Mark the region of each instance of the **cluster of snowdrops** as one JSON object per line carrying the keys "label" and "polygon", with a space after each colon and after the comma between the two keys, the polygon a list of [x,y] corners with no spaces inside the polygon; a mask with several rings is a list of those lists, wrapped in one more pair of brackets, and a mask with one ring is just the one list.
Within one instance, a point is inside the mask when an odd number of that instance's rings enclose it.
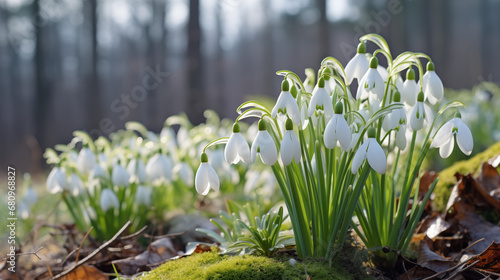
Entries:
{"label": "cluster of snowdrops", "polygon": [[[306,77],[303,81],[295,73],[288,71],[277,71],[283,78],[280,94],[273,108],[268,108],[258,101],[245,102],[236,110],[239,114],[230,137],[218,138],[206,145],[201,154],[201,163],[196,174],[195,184],[197,192],[206,196],[210,189],[219,191],[219,179],[207,153],[215,146],[225,144],[224,156],[228,164],[256,162],[258,157],[272,169],[280,188],[291,222],[297,250],[300,257],[315,257],[331,259],[337,256],[350,230],[354,229],[366,246],[373,249],[374,262],[394,265],[397,252],[405,252],[423,209],[438,180],[437,178],[423,199],[418,199],[418,185],[422,162],[430,148],[438,148],[443,159],[450,155],[456,142],[462,152],[469,156],[473,147],[471,131],[461,119],[458,108],[464,105],[459,100],[441,104],[444,95],[442,83],[431,58],[423,53],[405,52],[394,58],[386,41],[379,35],[369,34],[360,38],[356,54],[345,67],[334,57],[326,57],[317,71],[306,69]],[[250,146],[241,134],[240,121],[248,118],[258,118],[258,131]],[[352,80],[357,80],[357,91],[351,92]],[[376,48],[372,53],[367,53],[367,44]],[[379,59],[386,62],[386,67],[379,65]],[[406,74],[406,80],[402,79],[401,74]]]}

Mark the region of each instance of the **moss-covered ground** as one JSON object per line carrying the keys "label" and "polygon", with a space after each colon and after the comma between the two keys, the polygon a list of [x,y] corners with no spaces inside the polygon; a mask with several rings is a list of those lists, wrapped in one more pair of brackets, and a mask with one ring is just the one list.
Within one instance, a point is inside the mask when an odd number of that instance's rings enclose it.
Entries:
{"label": "moss-covered ground", "polygon": [[455,176],[454,176],[457,172],[464,175],[468,174],[473,173],[477,174],[481,167],[482,163],[495,156],[500,154],[500,141],[483,152],[478,154],[470,159],[462,161],[457,162],[451,166],[443,170],[439,174],[439,180],[437,184],[434,192],[435,196],[434,202],[436,207],[440,210],[444,210],[451,192],[452,187],[457,183]]}
{"label": "moss-covered ground", "polygon": [[371,279],[361,267],[356,268],[346,263],[336,262],[331,266],[326,262],[314,260],[297,261],[295,265],[291,265],[288,258],[269,258],[265,257],[248,255],[238,256],[223,256],[213,252],[195,254],[176,260],[169,261],[139,279],[180,279],[185,280],[194,279],[198,280],[203,279],[247,279],[252,280],[267,279],[308,279],[307,275],[312,279]]}

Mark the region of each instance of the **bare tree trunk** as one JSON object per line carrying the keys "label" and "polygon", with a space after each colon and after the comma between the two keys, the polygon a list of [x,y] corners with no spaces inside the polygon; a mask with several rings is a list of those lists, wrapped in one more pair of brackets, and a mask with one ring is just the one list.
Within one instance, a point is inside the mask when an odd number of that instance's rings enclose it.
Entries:
{"label": "bare tree trunk", "polygon": [[87,111],[87,129],[91,130],[99,127],[99,124],[102,113],[100,107],[100,90],[98,70],[98,66],[99,60],[97,48],[98,48],[97,34],[98,30],[97,5],[97,0],[88,1],[87,11],[89,15],[91,54],[91,65],[90,72],[88,76],[88,91],[85,98]]}
{"label": "bare tree trunk", "polygon": [[203,122],[203,112],[206,101],[202,92],[203,80],[203,73],[201,49],[201,30],[199,18],[200,16],[200,0],[189,0],[189,19],[187,29],[188,35],[187,58],[187,81],[188,85],[187,98],[185,106],[185,111],[190,120],[193,124],[197,124]]}
{"label": "bare tree trunk", "polygon": [[320,15],[320,17],[318,25],[319,33],[318,31],[319,38],[318,40],[319,44],[318,53],[319,57],[319,61],[328,56],[329,50],[329,29],[327,17],[326,12],[326,0],[317,0],[317,5]]}
{"label": "bare tree trunk", "polygon": [[42,150],[46,147],[45,138],[45,133],[48,108],[49,102],[51,95],[50,85],[49,85],[45,75],[45,54],[43,50],[44,45],[43,34],[44,31],[39,17],[40,13],[40,0],[33,0],[33,17],[35,20],[34,26],[36,39],[34,63],[35,69],[35,77],[36,93],[34,105],[34,113],[35,137],[42,149]]}

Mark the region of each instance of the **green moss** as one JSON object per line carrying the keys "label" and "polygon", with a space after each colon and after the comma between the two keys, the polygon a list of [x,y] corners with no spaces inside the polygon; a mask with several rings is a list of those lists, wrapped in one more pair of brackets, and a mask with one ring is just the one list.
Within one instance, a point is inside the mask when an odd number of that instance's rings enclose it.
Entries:
{"label": "green moss", "polygon": [[288,262],[288,258],[274,259],[265,257],[248,255],[238,256],[221,256],[216,253],[208,252],[206,253],[194,254],[188,257],[182,258],[177,260],[169,261],[140,279],[169,279],[173,280],[178,279],[186,280],[191,279],[245,279],[253,280],[264,279],[306,279],[306,272],[313,279],[369,279],[363,269],[358,268],[354,269],[352,265],[339,262],[334,263],[331,268],[327,262],[312,260],[307,260],[303,262],[298,262],[293,266]]}
{"label": "green moss", "polygon": [[440,210],[444,210],[451,192],[451,188],[457,183],[455,176],[454,176],[457,172],[464,175],[472,173],[476,173],[480,170],[482,163],[495,156],[500,154],[500,141],[483,152],[478,154],[472,158],[464,161],[460,161],[449,167],[443,170],[439,174],[439,180],[437,184],[434,192],[435,196],[434,202],[436,207]]}

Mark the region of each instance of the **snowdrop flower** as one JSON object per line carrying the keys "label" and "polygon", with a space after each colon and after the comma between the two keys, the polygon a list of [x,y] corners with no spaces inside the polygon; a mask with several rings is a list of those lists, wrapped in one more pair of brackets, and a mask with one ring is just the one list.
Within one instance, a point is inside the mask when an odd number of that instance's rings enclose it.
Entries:
{"label": "snowdrop flower", "polygon": [[82,148],[78,156],[77,163],[77,168],[79,172],[85,175],[88,175],[89,173],[93,168],[96,163],[96,157],[93,151],[89,148]]}
{"label": "snowdrop flower", "polygon": [[366,47],[364,42],[358,43],[357,51],[356,55],[348,62],[345,68],[345,72],[347,81],[347,84],[352,84],[353,79],[357,79],[358,83],[369,69],[369,61],[366,55]]}
{"label": "snowdrop flower", "polygon": [[419,92],[417,99],[417,103],[413,108],[411,112],[410,121],[410,125],[411,129],[415,131],[420,130],[423,126],[424,120],[426,117],[426,111],[425,111],[423,102],[424,100],[424,96],[423,92]]}
{"label": "snowdrop flower", "polygon": [[401,151],[405,149],[406,147],[406,123],[402,123],[404,124],[400,124],[397,128],[396,126],[396,145]]}
{"label": "snowdrop flower", "polygon": [[103,211],[103,212],[107,212],[110,208],[118,209],[120,204],[118,198],[114,192],[110,189],[103,189],[101,193],[100,200],[100,206]]}
{"label": "snowdrop flower", "polygon": [[69,176],[68,185],[68,189],[69,193],[73,195],[73,196],[77,196],[82,193],[84,192],[84,184],[80,177],[76,174],[74,173]]}
{"label": "snowdrop flower", "polygon": [[237,164],[240,160],[243,162],[249,162],[250,158],[250,149],[248,144],[240,132],[240,127],[238,123],[234,123],[233,128],[233,132],[230,137],[227,143],[224,151],[224,155],[227,163],[232,164]]}
{"label": "snowdrop flower", "polygon": [[[387,131],[394,129],[400,125],[402,124],[406,124],[406,120],[407,120],[405,111],[403,107],[401,108],[393,109],[384,119],[383,124],[383,128],[386,132]],[[393,103],[391,104],[402,104],[400,101],[401,96],[398,90],[394,94],[393,99]]]}
{"label": "snowdrop flower", "polygon": [[262,162],[268,165],[274,165],[277,160],[277,149],[275,144],[272,138],[266,129],[266,125],[265,120],[261,119],[258,124],[259,130],[252,144],[251,151],[251,162],[255,162],[257,154],[259,154]]}
{"label": "snowdrop flower", "polygon": [[139,185],[135,194],[135,201],[139,207],[141,205],[147,206],[149,206],[151,205],[151,201],[152,189],[148,187],[140,185],[140,187]]}
{"label": "snowdrop flower", "polygon": [[180,162],[175,165],[173,169],[173,173],[175,174],[176,178],[182,180],[182,182],[188,186],[192,186],[193,184],[194,176],[193,171],[189,165],[184,162]]}
{"label": "snowdrop flower", "polygon": [[122,166],[121,165],[116,163],[113,167],[112,172],[112,182],[114,186],[123,186],[127,187],[129,186],[130,176],[126,169]]}
{"label": "snowdrop flower", "polygon": [[317,85],[313,91],[311,101],[309,105],[308,112],[308,116],[311,117],[317,111],[323,111],[328,120],[333,114],[333,107],[331,98],[329,94],[325,88],[325,82],[324,78],[320,78]]}
{"label": "snowdrop flower", "polygon": [[146,175],[149,181],[154,184],[158,184],[169,182],[172,178],[172,165],[169,159],[164,155],[159,153],[153,156],[148,162],[146,166]]}
{"label": "snowdrop flower", "polygon": [[280,153],[283,164],[287,167],[294,159],[297,164],[301,161],[301,154],[300,143],[296,135],[293,130],[293,124],[291,119],[287,119],[286,124],[286,130],[283,136]]}
{"label": "snowdrop flower", "polygon": [[445,124],[439,129],[434,138],[432,142],[431,147],[439,147],[439,153],[442,158],[446,158],[450,156],[453,150],[454,146],[454,139],[455,139],[460,149],[464,154],[469,155],[471,154],[473,147],[473,139],[471,131],[468,127],[462,120],[460,116],[452,119]]}
{"label": "snowdrop flower", "polygon": [[357,92],[356,97],[357,98],[365,99],[369,97],[369,92],[374,93],[378,100],[382,100],[384,96],[385,84],[383,79],[380,74],[377,70],[378,63],[378,59],[376,57],[372,57],[370,61],[370,67],[361,80],[359,84]]}
{"label": "snowdrop flower", "polygon": [[328,149],[332,149],[336,147],[338,141],[343,151],[348,150],[351,143],[351,139],[352,137],[349,125],[347,123],[343,115],[343,104],[340,102],[338,102],[335,107],[335,113],[326,126],[324,133],[324,144]]}
{"label": "snowdrop flower", "polygon": [[216,172],[208,162],[208,157],[204,151],[201,156],[201,163],[196,173],[195,182],[195,187],[197,192],[202,195],[207,195],[211,187],[215,191],[219,190],[220,183]]}
{"label": "snowdrop flower", "polygon": [[297,125],[300,123],[300,111],[296,101],[292,95],[289,90],[289,82],[285,79],[282,83],[282,90],[274,107],[271,113],[272,118],[276,118],[278,113],[285,115],[292,119],[293,123]]}
{"label": "snowdrop flower", "polygon": [[442,100],[444,96],[444,92],[443,85],[441,80],[435,72],[435,68],[434,63],[428,61],[427,68],[427,72],[422,76],[423,84],[423,91],[425,92],[426,96],[431,104],[433,105],[437,102]]}
{"label": "snowdrop flower", "polygon": [[54,167],[49,174],[47,178],[46,184],[48,191],[52,194],[59,193],[63,191],[63,190],[67,188],[67,182],[65,173],[63,169],[59,167]]}
{"label": "snowdrop flower", "polygon": [[351,168],[351,173],[355,174],[365,159],[368,159],[368,162],[372,169],[380,174],[384,174],[386,170],[387,164],[386,156],[382,148],[375,138],[376,133],[375,128],[368,128],[368,138],[358,149],[354,156]]}
{"label": "snowdrop flower", "polygon": [[415,105],[417,98],[417,94],[419,93],[420,89],[418,85],[415,80],[415,72],[411,67],[407,72],[406,76],[406,80],[403,85],[401,93],[402,93],[403,101],[407,103],[408,105],[413,106]]}
{"label": "snowdrop flower", "polygon": [[146,174],[145,165],[143,161],[139,158],[134,158],[132,159],[131,159],[127,166],[127,170],[130,175],[130,183],[135,183],[140,184],[146,182]]}
{"label": "snowdrop flower", "polygon": [[359,139],[360,135],[360,131],[356,132],[352,134],[352,138],[350,144],[348,148],[349,151],[353,149],[357,143]]}

